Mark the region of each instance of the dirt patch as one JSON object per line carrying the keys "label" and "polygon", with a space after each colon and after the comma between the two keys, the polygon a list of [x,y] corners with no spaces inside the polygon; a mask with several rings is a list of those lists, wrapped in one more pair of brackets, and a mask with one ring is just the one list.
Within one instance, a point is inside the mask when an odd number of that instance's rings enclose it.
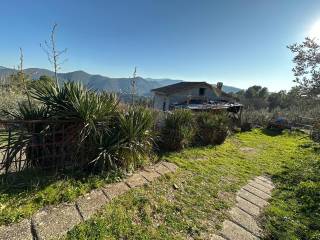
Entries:
{"label": "dirt patch", "polygon": [[246,153],[253,154],[257,153],[257,150],[255,148],[247,147],[242,147],[241,146],[240,151]]}

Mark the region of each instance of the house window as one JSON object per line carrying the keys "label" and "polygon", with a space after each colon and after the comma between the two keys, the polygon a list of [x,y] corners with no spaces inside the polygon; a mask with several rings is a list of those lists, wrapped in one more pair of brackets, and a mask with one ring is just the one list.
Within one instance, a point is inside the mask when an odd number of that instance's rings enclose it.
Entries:
{"label": "house window", "polygon": [[199,96],[204,96],[205,94],[205,90],[207,89],[203,88],[199,88]]}

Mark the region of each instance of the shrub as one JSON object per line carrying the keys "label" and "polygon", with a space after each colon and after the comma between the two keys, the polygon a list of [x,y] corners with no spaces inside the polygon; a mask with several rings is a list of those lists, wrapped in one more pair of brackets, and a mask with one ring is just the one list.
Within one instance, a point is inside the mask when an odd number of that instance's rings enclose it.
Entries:
{"label": "shrub", "polygon": [[191,111],[185,110],[177,110],[171,113],[168,113],[164,121],[164,124],[161,130],[161,146],[166,150],[180,150],[184,148],[189,145],[192,140],[194,135],[194,131],[193,116]]}
{"label": "shrub", "polygon": [[212,145],[219,144],[223,143],[227,136],[229,127],[229,119],[227,115],[223,113],[218,114],[206,112],[202,112],[197,115],[196,118],[197,129],[196,130],[196,142],[201,144],[202,145]]}
{"label": "shrub", "polygon": [[310,135],[312,140],[314,140],[316,142],[320,142],[320,120],[316,122],[315,122],[313,126],[313,128]]}
{"label": "shrub", "polygon": [[242,131],[248,131],[255,127],[266,127],[272,118],[272,116],[273,114],[269,112],[265,109],[258,110],[248,109],[244,109],[241,115],[241,126],[240,126]]}
{"label": "shrub", "polygon": [[118,154],[120,165],[128,169],[140,167],[143,163],[151,157],[154,144],[155,135],[153,131],[154,123],[153,113],[148,109],[140,107],[130,107],[129,110],[123,113],[119,114],[119,145]]}

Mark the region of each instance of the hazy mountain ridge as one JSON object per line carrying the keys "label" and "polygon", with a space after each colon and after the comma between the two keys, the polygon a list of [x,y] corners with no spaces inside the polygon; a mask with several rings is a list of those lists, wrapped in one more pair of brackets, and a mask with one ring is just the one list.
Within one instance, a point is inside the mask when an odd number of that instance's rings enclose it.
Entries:
{"label": "hazy mountain ridge", "polygon": [[[59,79],[63,81],[70,81],[81,82],[86,85],[94,89],[126,93],[130,93],[130,86],[131,78],[112,78],[100,75],[94,75],[80,70],[76,71],[58,74]],[[142,95],[151,95],[150,90],[156,88],[176,83],[183,81],[184,80],[163,79],[159,79],[136,77],[136,90],[137,94]],[[50,70],[38,68],[29,68],[24,70],[26,74],[32,77],[33,80],[39,79],[40,76],[45,75],[50,76],[54,76],[54,73]],[[16,70],[0,66],[0,78],[5,77],[15,72]],[[223,90],[226,92],[236,92],[241,89],[235,87],[229,86],[223,86]]]}

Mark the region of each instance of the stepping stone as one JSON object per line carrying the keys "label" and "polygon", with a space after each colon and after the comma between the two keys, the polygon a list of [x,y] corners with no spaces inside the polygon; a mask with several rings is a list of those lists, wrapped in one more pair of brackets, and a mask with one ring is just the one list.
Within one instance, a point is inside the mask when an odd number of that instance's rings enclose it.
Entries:
{"label": "stepping stone", "polygon": [[74,204],[62,204],[55,207],[51,207],[47,209],[44,209],[34,215],[32,220],[38,239],[55,239],[63,236],[64,235],[75,226],[81,222],[81,217],[79,213]]}
{"label": "stepping stone", "polygon": [[147,183],[146,179],[139,174],[137,173],[136,173],[131,176],[125,181],[127,185],[131,188],[133,188],[141,186],[145,184],[147,184]]}
{"label": "stepping stone", "polygon": [[255,178],[254,181],[255,182],[265,187],[270,189],[271,191],[274,187],[274,186],[268,183],[266,183],[266,182],[261,180],[257,178]]}
{"label": "stepping stone", "polygon": [[262,232],[261,228],[258,226],[255,220],[252,216],[242,210],[237,207],[235,207],[230,210],[230,215],[231,219],[239,225],[246,229],[248,231],[252,233],[256,236],[261,236]]}
{"label": "stepping stone", "polygon": [[175,164],[168,162],[164,162],[166,161],[160,163],[164,164],[163,165],[167,167],[170,171],[175,172],[178,168]]}
{"label": "stepping stone", "polygon": [[109,200],[107,198],[101,190],[94,190],[89,193],[78,199],[76,203],[79,210],[84,220],[88,219],[104,206]]}
{"label": "stepping stone", "polygon": [[129,190],[131,189],[123,182],[116,182],[118,183],[114,183],[106,185],[102,190],[108,197],[110,200],[118,196],[123,194]]}
{"label": "stepping stone", "polygon": [[7,226],[0,226],[0,240],[33,240],[33,237],[31,231],[31,221],[28,219],[26,219],[22,221],[18,223],[17,223]]}
{"label": "stepping stone", "polygon": [[222,232],[221,232],[224,237],[231,240],[257,240],[260,239],[256,237],[246,230],[238,225],[230,221],[226,220],[225,220],[223,224]]}
{"label": "stepping stone", "polygon": [[209,239],[210,240],[226,240],[226,239],[218,235],[211,235]]}
{"label": "stepping stone", "polygon": [[261,180],[273,186],[275,185],[273,184],[270,177],[263,176],[260,176],[256,177],[256,178]]}
{"label": "stepping stone", "polygon": [[238,193],[239,196],[258,206],[262,208],[268,205],[268,204],[269,203],[264,200],[247,191],[243,189],[241,189]]}
{"label": "stepping stone", "polygon": [[263,199],[266,200],[270,199],[271,197],[271,196],[260,190],[250,185],[247,185],[242,188],[244,189]]}
{"label": "stepping stone", "polygon": [[258,183],[253,181],[249,181],[248,185],[250,185],[266,193],[267,194],[271,195],[272,189],[269,188],[262,185]]}
{"label": "stepping stone", "polygon": [[141,175],[145,178],[150,182],[151,182],[157,178],[161,176],[160,174],[155,171],[146,171],[144,170],[140,172],[140,176]]}
{"label": "stepping stone", "polygon": [[260,212],[260,208],[259,207],[244,199],[238,196],[236,198],[237,203],[236,206],[238,207],[249,214],[255,217],[259,216]]}
{"label": "stepping stone", "polygon": [[157,172],[162,175],[164,175],[168,173],[170,173],[170,171],[167,167],[160,163],[156,164],[154,168],[156,172]]}

